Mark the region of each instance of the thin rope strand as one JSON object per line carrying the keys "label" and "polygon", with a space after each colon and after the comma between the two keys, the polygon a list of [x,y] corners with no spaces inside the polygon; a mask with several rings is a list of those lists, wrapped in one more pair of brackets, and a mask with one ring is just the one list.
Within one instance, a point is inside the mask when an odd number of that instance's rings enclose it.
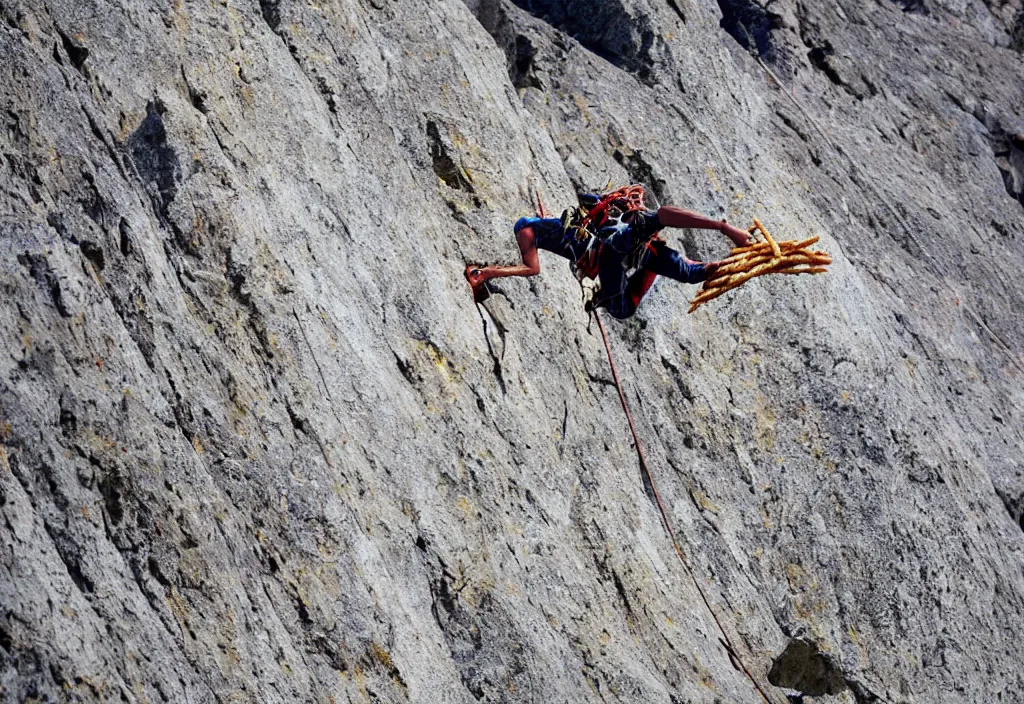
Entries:
{"label": "thin rope strand", "polygon": [[767,704],[772,704],[771,700],[740,658],[730,638],[718,617],[705,592],[697,580],[676,538],[668,518],[668,514],[653,479],[626,400],[613,358],[608,337],[599,310],[594,312],[607,354],[614,382],[618,392],[620,402],[625,413],[639,459],[641,469],[648,484],[651,488],[664,527],[679,559],[724,639],[722,643],[733,661],[739,666]]}

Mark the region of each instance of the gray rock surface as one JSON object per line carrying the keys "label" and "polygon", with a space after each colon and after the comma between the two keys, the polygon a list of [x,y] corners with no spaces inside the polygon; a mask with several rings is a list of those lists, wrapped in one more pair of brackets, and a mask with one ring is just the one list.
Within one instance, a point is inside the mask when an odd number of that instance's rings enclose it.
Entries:
{"label": "gray rock surface", "polygon": [[[645,491],[602,347],[564,262],[545,254],[539,278],[502,281],[493,306],[505,332],[472,304],[462,273],[465,262],[515,259],[510,227],[538,190],[552,209],[572,203],[575,188],[642,180],[659,199],[746,224],[755,215],[784,240],[816,233],[836,261],[826,277],[764,277],[686,317],[692,287],[659,282],[632,320],[609,322],[613,347],[658,486],[689,564],[743,662],[774,702],[1024,702],[1024,352],[1024,57],[1024,12],[1019,1],[935,0],[818,3],[744,0],[414,0],[143,2],[0,0],[0,696],[4,701],[253,702],[760,702],[762,697],[720,644],[721,633],[673,548]],[[727,244],[704,233],[673,233],[693,257],[717,258]]]}

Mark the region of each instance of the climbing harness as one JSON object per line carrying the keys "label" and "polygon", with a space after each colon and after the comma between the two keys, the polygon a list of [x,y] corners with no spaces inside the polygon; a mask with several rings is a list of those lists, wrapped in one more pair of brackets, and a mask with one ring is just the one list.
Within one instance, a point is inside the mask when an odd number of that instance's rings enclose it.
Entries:
{"label": "climbing harness", "polygon": [[774,704],[740,658],[729,636],[689,564],[676,538],[668,517],[668,513],[657,489],[627,403],[623,388],[615,366],[607,333],[599,312],[595,309],[592,314],[596,320],[605,346],[612,375],[633,439],[642,473],[646,484],[650,487],[665,530],[683,567],[700,595],[705,606],[712,617],[722,637],[720,641],[732,661],[749,679],[767,704]]}
{"label": "climbing harness", "polygon": [[691,302],[688,313],[692,313],[701,305],[741,285],[750,279],[767,273],[794,274],[813,274],[824,273],[832,262],[831,258],[825,251],[808,249],[820,239],[816,236],[799,241],[794,240],[778,243],[756,218],[753,225],[748,231],[752,234],[759,230],[765,241],[732,249],[729,257],[721,261],[719,266],[704,282],[702,287]]}
{"label": "climbing harness", "polygon": [[[585,290],[584,279],[597,280],[602,251],[605,244],[600,233],[605,228],[616,229],[640,212],[647,209],[647,193],[642,185],[632,184],[598,194],[579,193],[580,207],[566,209],[561,215],[561,225],[565,231],[574,235],[578,241],[589,243],[582,255],[569,262],[570,271]],[[630,273],[642,267],[651,253],[655,251],[656,242],[665,243],[657,232],[637,244],[622,260],[622,268]],[[589,289],[592,301],[598,289],[596,285]]]}

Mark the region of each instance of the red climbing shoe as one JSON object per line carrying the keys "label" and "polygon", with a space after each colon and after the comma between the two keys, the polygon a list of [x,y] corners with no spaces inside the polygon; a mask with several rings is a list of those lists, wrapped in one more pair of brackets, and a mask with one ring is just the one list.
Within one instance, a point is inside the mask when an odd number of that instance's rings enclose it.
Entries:
{"label": "red climbing shoe", "polygon": [[481,303],[488,299],[490,295],[490,291],[487,285],[487,278],[482,268],[478,265],[469,264],[466,268],[464,274],[471,287],[475,303]]}

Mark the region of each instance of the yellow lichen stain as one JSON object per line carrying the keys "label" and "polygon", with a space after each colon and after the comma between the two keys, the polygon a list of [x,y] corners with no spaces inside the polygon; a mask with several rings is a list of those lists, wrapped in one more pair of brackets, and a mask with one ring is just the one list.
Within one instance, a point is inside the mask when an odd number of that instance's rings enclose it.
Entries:
{"label": "yellow lichen stain", "polygon": [[844,402],[849,402],[852,397],[850,392],[844,390],[840,392],[840,400]]}
{"label": "yellow lichen stain", "polygon": [[574,377],[578,391],[583,398],[587,398],[587,390],[588,388],[587,381],[581,370],[577,370]]}
{"label": "yellow lichen stain", "polygon": [[786,577],[792,590],[802,590],[806,589],[809,582],[808,576],[801,566],[795,563],[790,563],[785,567]]}
{"label": "yellow lichen stain", "polygon": [[204,452],[204,448],[198,436],[194,436],[192,439],[192,445],[195,450],[197,454],[201,454]]}
{"label": "yellow lichen stain", "polygon": [[460,594],[460,599],[473,608],[478,608],[484,596],[494,591],[496,584],[493,579],[483,578],[472,584],[466,582]]}
{"label": "yellow lichen stain", "polygon": [[[86,675],[79,674],[75,676],[74,683],[64,681],[61,685],[65,692],[73,692],[77,695],[74,700],[83,700],[82,693],[87,692],[100,701],[107,701],[106,691],[109,687],[108,683],[106,679],[99,679]],[[22,700],[27,703],[41,701],[49,701],[49,699],[43,700],[38,700],[34,698]]]}
{"label": "yellow lichen stain", "polygon": [[452,144],[458,149],[463,150],[469,147],[470,143],[468,139],[457,130],[450,127],[448,131]]}
{"label": "yellow lichen stain", "polygon": [[124,113],[120,121],[118,135],[118,141],[123,142],[127,140],[132,132],[141,124],[143,117],[141,113],[133,111],[132,112]]}
{"label": "yellow lichen stain", "polygon": [[456,499],[456,505],[463,513],[464,517],[468,519],[471,515],[473,510],[471,504],[467,498],[461,496]]}
{"label": "yellow lichen stain", "polygon": [[178,572],[183,575],[186,575],[193,585],[197,585],[202,583],[202,578],[205,571],[205,565],[194,549],[185,549],[178,561]]}
{"label": "yellow lichen stain", "polygon": [[360,694],[364,697],[368,697],[366,689],[366,679],[362,672],[358,667],[353,667],[353,679]]}
{"label": "yellow lichen stain", "polygon": [[453,380],[458,373],[453,365],[440,351],[436,346],[430,343],[419,343],[420,348],[425,351],[433,364],[442,374],[448,380]]}
{"label": "yellow lichen stain", "polygon": [[188,604],[174,586],[172,586],[169,593],[165,598],[167,605],[180,626],[185,627],[188,622]]}
{"label": "yellow lichen stain", "polygon": [[576,93],[573,96],[573,100],[579,111],[581,116],[586,124],[590,124],[592,120],[590,111],[590,107],[583,95]]}
{"label": "yellow lichen stain", "polygon": [[858,648],[859,656],[859,662],[862,667],[866,667],[869,662],[870,662],[867,649],[861,641],[857,632],[852,625],[848,629],[848,634],[851,640],[856,646]]}
{"label": "yellow lichen stain", "polygon": [[174,0],[172,7],[173,20],[179,35],[179,38],[182,42],[188,30],[187,14],[184,10],[184,0]]}
{"label": "yellow lichen stain", "polygon": [[389,670],[394,669],[394,665],[390,654],[382,647],[374,641],[371,641],[370,648],[372,655],[379,663]]}
{"label": "yellow lichen stain", "polygon": [[117,447],[117,443],[115,441],[98,435],[92,434],[87,438],[87,443],[94,452],[99,453],[110,451]]}
{"label": "yellow lichen stain", "polygon": [[730,375],[734,371],[735,367],[733,360],[726,358],[722,363],[716,370],[721,374],[726,375]]}
{"label": "yellow lichen stain", "polygon": [[708,511],[718,516],[719,507],[712,502],[700,489],[692,489],[690,493],[695,503],[703,510]]}
{"label": "yellow lichen stain", "polygon": [[[243,108],[250,109],[255,105],[255,94],[249,85],[243,82],[241,85],[236,88],[238,94]],[[241,81],[240,68],[236,64],[236,74]]]}
{"label": "yellow lichen stain", "polygon": [[[825,455],[825,449],[821,442],[820,438],[814,437],[811,441],[811,453],[814,458],[821,461]],[[830,471],[834,470],[834,464],[830,460],[825,462],[826,469]],[[830,463],[833,467],[829,467]]]}
{"label": "yellow lichen stain", "polygon": [[826,608],[824,601],[816,595],[818,588],[818,582],[816,578],[809,574],[798,564],[790,563],[785,570],[794,602],[794,608],[797,615],[811,627],[813,633],[818,627],[812,620],[816,614],[822,614]]}
{"label": "yellow lichen stain", "polygon": [[767,398],[759,393],[755,400],[755,445],[764,452],[771,452],[775,446],[775,435],[774,431],[776,418]]}
{"label": "yellow lichen stain", "polygon": [[696,663],[696,668],[698,676],[698,680],[703,687],[713,691],[719,691],[714,681],[712,673],[700,663]]}
{"label": "yellow lichen stain", "polygon": [[708,166],[706,169],[706,174],[715,192],[720,192],[721,189],[716,177],[715,173],[712,167]]}

